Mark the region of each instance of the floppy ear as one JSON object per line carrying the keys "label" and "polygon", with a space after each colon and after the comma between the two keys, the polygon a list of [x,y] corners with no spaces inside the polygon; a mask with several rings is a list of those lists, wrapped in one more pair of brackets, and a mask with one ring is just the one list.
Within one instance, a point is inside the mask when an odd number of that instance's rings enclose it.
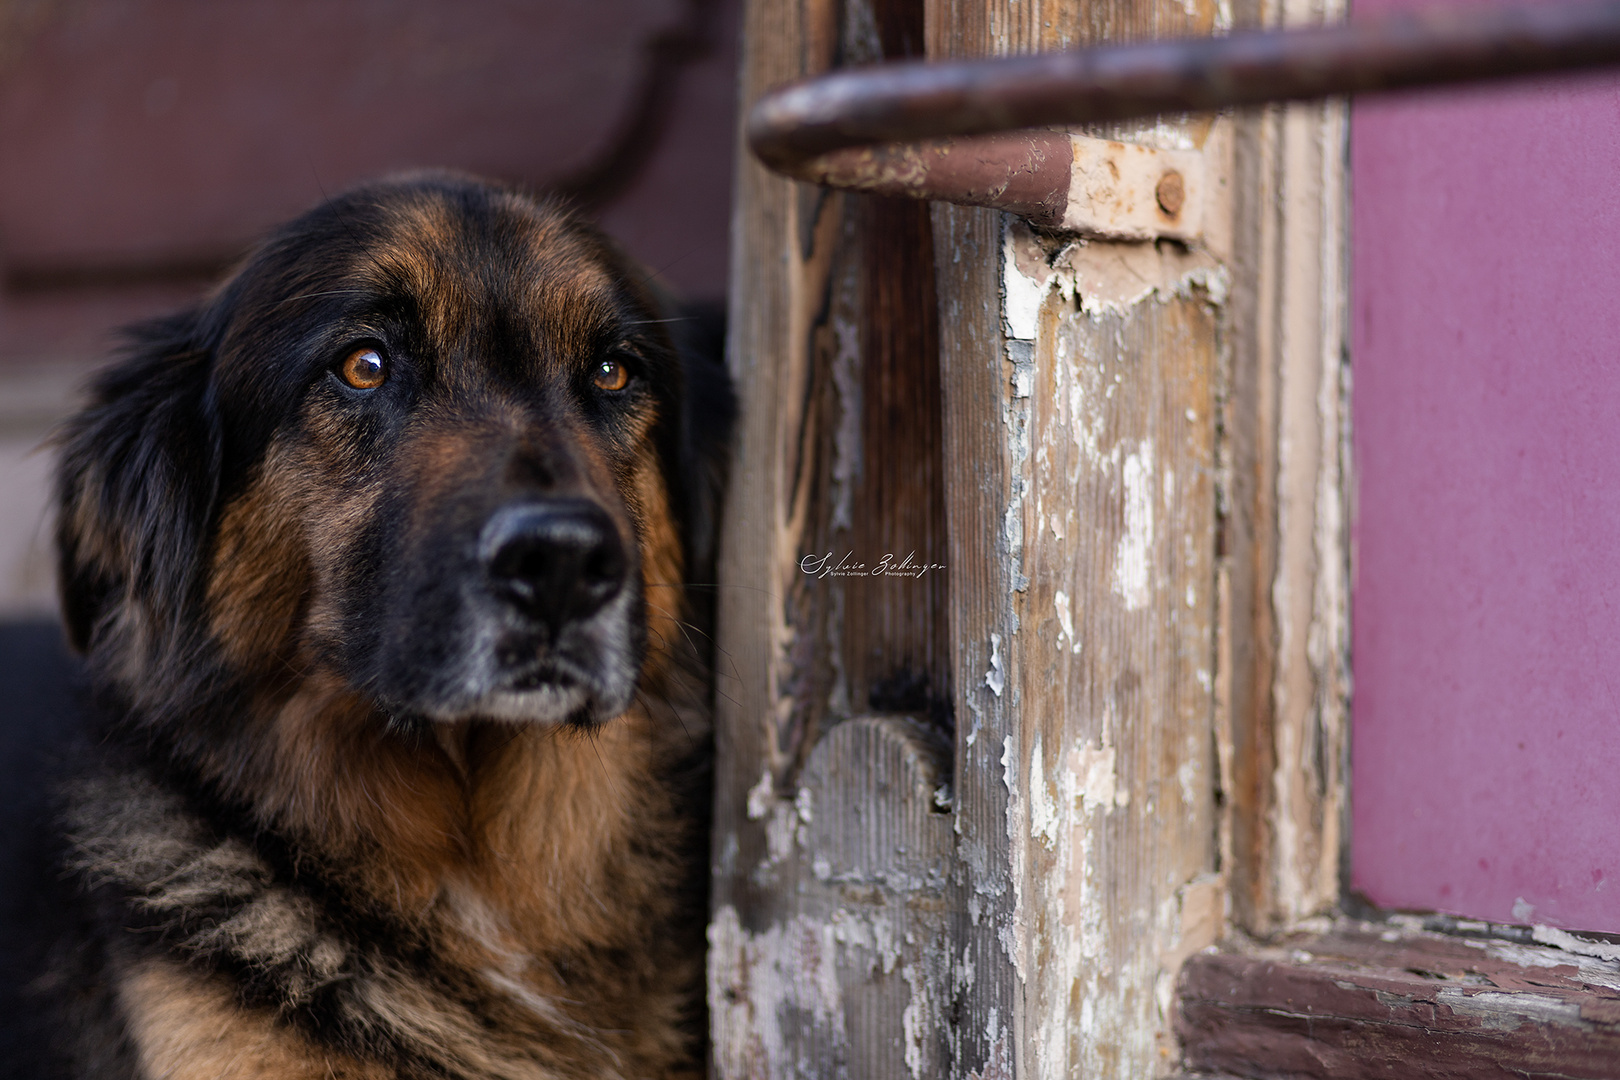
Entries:
{"label": "floppy ear", "polygon": [[220,432],[208,388],[211,355],[199,340],[199,312],[192,311],[131,329],[127,355],[93,381],[89,404],[66,424],[57,438],[60,454],[57,478],[58,589],[72,646],[88,655],[135,650],[128,660],[151,660],[176,645],[183,612],[196,601],[208,524],[219,486]]}
{"label": "floppy ear", "polygon": [[684,482],[682,519],[687,551],[687,577],[690,582],[713,583],[720,508],[729,467],[730,439],[736,413],[736,402],[725,362],[726,312],[722,304],[686,304],[680,309],[683,318],[673,324],[675,341],[681,362],[685,386],[680,442],[680,463]]}

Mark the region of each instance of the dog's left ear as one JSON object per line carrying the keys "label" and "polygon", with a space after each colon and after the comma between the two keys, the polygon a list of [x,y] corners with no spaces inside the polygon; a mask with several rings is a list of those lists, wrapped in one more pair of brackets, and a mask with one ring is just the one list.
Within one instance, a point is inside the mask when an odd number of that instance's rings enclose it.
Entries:
{"label": "dog's left ear", "polygon": [[222,435],[209,390],[210,352],[200,340],[201,313],[194,311],[145,324],[130,331],[127,355],[93,381],[89,404],[58,434],[57,523],[59,588],[70,641],[78,651],[96,656],[109,649],[126,652],[125,662],[150,663],[182,643],[177,638],[187,607],[197,602],[209,521],[218,490]]}
{"label": "dog's left ear", "polygon": [[713,583],[721,504],[728,472],[731,434],[736,414],[736,402],[725,360],[726,316],[724,304],[685,304],[673,325],[675,343],[681,362],[685,386],[680,444],[681,474],[686,480],[684,525],[688,582]]}

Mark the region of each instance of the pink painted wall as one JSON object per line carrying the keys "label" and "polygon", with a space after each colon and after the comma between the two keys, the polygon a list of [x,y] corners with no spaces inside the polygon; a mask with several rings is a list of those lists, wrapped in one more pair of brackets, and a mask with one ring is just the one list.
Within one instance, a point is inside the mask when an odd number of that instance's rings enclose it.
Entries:
{"label": "pink painted wall", "polygon": [[1382,907],[1441,911],[1498,921],[1620,932],[1620,77],[1356,105],[1352,121],[1352,354],[1357,511],[1355,519],[1352,885]]}

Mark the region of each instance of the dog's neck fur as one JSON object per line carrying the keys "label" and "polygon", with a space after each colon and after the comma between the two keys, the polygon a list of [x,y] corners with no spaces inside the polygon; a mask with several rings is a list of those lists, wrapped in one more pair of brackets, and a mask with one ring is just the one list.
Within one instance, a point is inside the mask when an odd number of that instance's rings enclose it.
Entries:
{"label": "dog's neck fur", "polygon": [[[403,733],[333,676],[316,675],[276,708],[264,734],[238,740],[210,772],[266,826],[319,865],[359,868],[360,880],[345,879],[381,910],[409,925],[434,916],[451,897],[471,898],[498,918],[515,947],[538,953],[561,945],[619,947],[662,903],[658,895],[626,896],[624,889],[648,878],[649,863],[669,862],[680,844],[667,774],[683,724],[695,739],[702,717],[652,717],[643,705],[594,730],[475,721],[436,725],[428,732]],[[641,913],[632,928],[604,918],[604,896],[613,897],[612,911]],[[656,690],[646,697],[664,701],[690,686]],[[658,683],[681,679],[663,670],[650,675]]]}
{"label": "dog's neck fur", "polygon": [[[643,1075],[685,1058],[687,996],[699,975],[697,940],[678,918],[688,815],[677,812],[672,770],[705,732],[696,678],[652,664],[644,701],[695,703],[681,715],[658,716],[641,706],[591,732],[472,721],[446,733],[451,752],[436,738],[402,735],[333,676],[314,676],[193,767],[253,818],[254,829],[273,835],[302,875],[328,878],[324,889],[275,870],[252,835],[219,835],[172,790],[114,778],[80,792],[73,833],[108,841],[80,846],[71,861],[91,880],[115,883],[135,898],[156,932],[127,940],[144,949],[169,940],[190,963],[237,972],[252,998],[285,1014],[315,1008],[320,1029],[385,1037],[406,1057],[431,1063],[434,1076]],[[352,918],[391,920],[398,930],[380,940],[342,925]],[[327,912],[320,898],[337,894],[361,910]],[[218,911],[207,927],[191,923],[186,911]],[[411,955],[383,953],[383,940],[403,944]]]}
{"label": "dog's neck fur", "polygon": [[[588,736],[565,731],[468,725],[463,772],[432,743],[398,739],[340,698],[307,691],[282,709],[277,727],[298,780],[286,800],[265,799],[271,774],[248,767],[235,778],[265,827],[283,838],[304,873],[339,873],[342,894],[373,906],[352,916],[398,920],[399,932],[377,936],[354,930],[321,906],[323,893],[275,869],[251,835],[221,835],[174,790],[126,772],[91,778],[79,789],[69,827],[77,839],[70,863],[88,880],[120,887],[149,932],[114,937],[118,970],[207,983],[209,969],[233,972],[246,999],[285,1017],[308,1011],[314,1027],[339,1046],[381,1040],[434,1076],[520,1078],[657,1075],[689,1054],[685,1010],[699,971],[696,945],[673,922],[681,835],[668,788],[654,773],[663,740],[658,719],[638,709]],[[317,846],[309,838],[324,834],[341,840]]]}

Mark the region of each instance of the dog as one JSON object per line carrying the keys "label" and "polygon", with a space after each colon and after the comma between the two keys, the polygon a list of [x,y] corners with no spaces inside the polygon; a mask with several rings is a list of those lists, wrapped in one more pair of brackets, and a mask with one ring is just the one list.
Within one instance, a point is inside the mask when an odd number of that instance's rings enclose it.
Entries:
{"label": "dog", "polygon": [[83,657],[97,733],[62,802],[60,931],[36,989],[53,999],[56,1066],[64,1076],[138,1078],[611,1078],[701,1074],[700,982],[706,846],[707,655],[685,584],[707,572],[733,402],[723,373],[619,249],[567,209],[476,178],[433,172],[390,179],[337,196],[271,235],[197,308],[141,327],[58,438],[59,587],[69,641]]}

